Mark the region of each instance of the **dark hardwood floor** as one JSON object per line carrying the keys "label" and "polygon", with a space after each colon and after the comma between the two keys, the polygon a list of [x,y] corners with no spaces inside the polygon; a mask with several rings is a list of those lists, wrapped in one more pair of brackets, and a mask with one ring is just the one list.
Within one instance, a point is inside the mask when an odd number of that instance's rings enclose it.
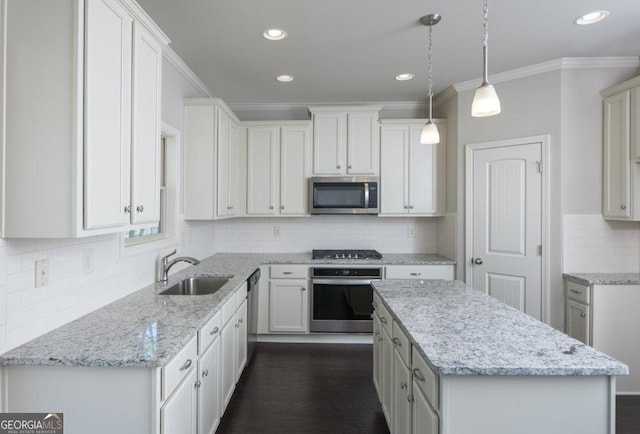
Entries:
{"label": "dark hardwood floor", "polygon": [[371,345],[297,344],[275,344],[259,343],[251,362],[242,375],[216,434],[240,433],[283,434],[328,433],[333,434],[362,433],[372,434],[389,433],[372,381],[372,349]]}
{"label": "dark hardwood floor", "polygon": [[[288,344],[272,344],[260,343],[249,366],[245,369],[218,429],[216,434],[368,434],[389,433],[372,381],[372,347],[368,345]],[[616,434],[640,434],[640,396],[618,396],[617,402]]]}

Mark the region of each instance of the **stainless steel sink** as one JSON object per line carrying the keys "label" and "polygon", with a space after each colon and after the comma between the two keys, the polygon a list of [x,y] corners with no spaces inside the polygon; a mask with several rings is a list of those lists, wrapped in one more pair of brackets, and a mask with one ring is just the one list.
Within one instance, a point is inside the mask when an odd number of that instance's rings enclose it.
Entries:
{"label": "stainless steel sink", "polygon": [[192,277],[186,278],[181,281],[174,284],[159,294],[161,295],[203,295],[212,294],[219,290],[222,286],[228,282],[232,276],[215,277],[202,276],[198,277]]}

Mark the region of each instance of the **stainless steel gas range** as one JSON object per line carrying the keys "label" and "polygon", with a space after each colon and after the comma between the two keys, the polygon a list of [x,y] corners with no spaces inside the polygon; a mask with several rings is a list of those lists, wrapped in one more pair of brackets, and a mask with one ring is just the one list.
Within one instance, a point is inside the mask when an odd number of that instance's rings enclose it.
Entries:
{"label": "stainless steel gas range", "polygon": [[[310,332],[337,333],[371,333],[373,328],[372,317],[373,310],[372,306],[373,292],[370,282],[382,279],[382,267],[371,263],[382,259],[382,255],[374,250],[313,250],[313,259],[331,259],[337,262],[313,267],[311,271],[312,290]],[[361,264],[357,260],[370,260]]]}

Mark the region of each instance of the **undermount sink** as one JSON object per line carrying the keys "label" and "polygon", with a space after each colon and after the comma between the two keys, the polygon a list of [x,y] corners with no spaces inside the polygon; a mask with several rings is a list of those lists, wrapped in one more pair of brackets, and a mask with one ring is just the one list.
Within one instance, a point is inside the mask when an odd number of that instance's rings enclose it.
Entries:
{"label": "undermount sink", "polygon": [[222,286],[228,282],[232,276],[216,277],[201,276],[199,277],[191,277],[183,279],[183,280],[172,285],[160,293],[160,295],[205,295],[212,294],[219,290]]}

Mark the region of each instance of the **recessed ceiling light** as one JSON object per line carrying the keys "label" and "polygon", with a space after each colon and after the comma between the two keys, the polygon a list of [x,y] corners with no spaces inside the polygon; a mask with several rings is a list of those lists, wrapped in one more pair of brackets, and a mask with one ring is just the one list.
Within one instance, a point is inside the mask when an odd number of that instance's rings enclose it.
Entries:
{"label": "recessed ceiling light", "polygon": [[402,73],[397,75],[396,75],[395,79],[399,81],[404,81],[411,80],[414,76],[414,74],[410,73]]}
{"label": "recessed ceiling light", "polygon": [[573,23],[580,25],[586,25],[595,23],[600,21],[604,19],[609,15],[608,11],[601,10],[597,11],[594,11],[581,16],[576,19]]}
{"label": "recessed ceiling light", "polygon": [[276,77],[277,81],[282,82],[290,82],[294,80],[294,78],[293,76],[284,74],[285,75],[280,75]]}
{"label": "recessed ceiling light", "polygon": [[271,28],[264,31],[263,34],[264,37],[269,40],[281,40],[287,37],[288,33],[284,30],[279,28]]}

